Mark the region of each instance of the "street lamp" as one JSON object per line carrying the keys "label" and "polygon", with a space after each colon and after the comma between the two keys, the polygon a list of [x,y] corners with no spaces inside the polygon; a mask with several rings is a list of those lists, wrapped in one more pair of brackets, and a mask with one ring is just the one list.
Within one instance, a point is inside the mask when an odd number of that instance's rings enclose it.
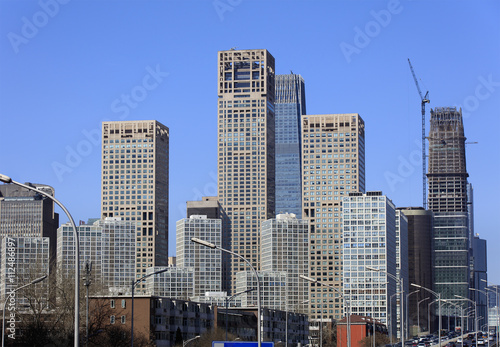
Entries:
{"label": "street lamp", "polygon": [[226,311],[225,328],[226,332],[225,336],[225,340],[228,341],[228,304],[230,300],[239,295],[253,291],[256,288],[252,288],[245,291],[238,292],[229,297],[229,299],[226,295],[225,301]]}
{"label": "street lamp", "polygon": [[[498,293],[498,285],[495,286],[495,291],[489,288],[484,288],[488,291],[490,291],[496,295],[496,310],[497,326],[495,330],[496,330],[496,337],[497,345],[500,338],[500,313],[499,309],[500,303],[500,299]],[[480,280],[486,283],[486,285],[490,285],[487,280],[482,279]],[[488,331],[488,335],[489,337],[489,333]]]}
{"label": "street lamp", "polygon": [[423,289],[429,292],[437,297],[439,308],[438,306],[439,313],[438,332],[438,346],[441,347],[441,330],[442,328],[441,323],[442,325],[441,318],[441,293],[438,293],[428,288],[415,284],[411,283],[411,286],[417,287],[418,288]]}
{"label": "street lamp", "polygon": [[340,295],[344,302],[346,307],[346,315],[347,321],[346,319],[347,327],[347,347],[351,347],[351,340],[350,311],[350,303],[348,299],[336,288],[326,283],[321,282],[317,280],[303,275],[299,275],[299,277],[305,280],[310,282],[315,283],[321,286],[325,286],[331,289],[332,289]]}
{"label": "street lamp", "polygon": [[392,319],[392,298],[396,295],[398,295],[398,293],[395,293],[390,296],[389,305],[389,320],[388,322],[390,330],[389,332],[390,336],[390,342],[391,346],[393,344],[392,341],[393,331],[392,333],[393,328]]}
{"label": "street lamp", "polygon": [[489,295],[484,291],[474,288],[469,288],[469,290],[474,291],[476,291],[485,295],[487,300],[486,321],[486,322],[488,326],[488,333],[487,346],[490,347],[489,332]]}
{"label": "street lamp", "polygon": [[79,346],[79,297],[80,292],[79,290],[80,268],[79,260],[80,258],[79,245],[79,241],[77,229],[73,219],[71,215],[67,209],[56,198],[45,192],[34,187],[17,182],[13,180],[8,176],[0,174],[0,181],[6,183],[11,183],[17,185],[26,189],[34,191],[42,195],[47,197],[57,204],[66,214],[73,228],[75,251],[75,298],[74,307],[75,311],[74,322],[74,346],[77,347]]}
{"label": "street lamp", "polygon": [[420,322],[419,307],[420,303],[421,303],[431,298],[429,297],[426,298],[421,300],[417,302],[417,324],[418,330],[418,334],[419,336],[421,331],[420,326]]}
{"label": "street lamp", "polygon": [[400,303],[400,310],[401,308],[400,317],[400,327],[401,347],[404,347],[405,336],[404,331],[404,284],[403,286],[404,281],[400,274],[399,278],[392,274],[384,270],[373,268],[365,265],[365,269],[371,271],[378,272],[382,272],[393,279],[397,282],[399,283],[401,292]]}
{"label": "street lamp", "polygon": [[164,269],[153,272],[149,274],[147,274],[135,281],[132,281],[131,290],[132,288],[131,307],[131,346],[133,347],[134,343],[134,290],[136,285],[148,277],[165,272],[169,270],[169,268],[164,268]]}
{"label": "street lamp", "polygon": [[5,343],[5,313],[7,301],[13,296],[13,294],[19,290],[29,286],[40,282],[46,279],[48,275],[45,275],[41,277],[36,279],[29,283],[15,289],[11,290],[10,294],[9,292],[4,302],[3,309],[2,334],[2,347],[4,347]]}
{"label": "street lamp", "polygon": [[430,306],[437,301],[438,301],[437,299],[428,304],[428,331],[429,335],[431,333],[430,320]]}
{"label": "street lamp", "polygon": [[216,245],[200,239],[196,238],[191,238],[191,241],[210,248],[214,249],[218,249],[222,251],[233,255],[241,259],[247,263],[255,274],[257,282],[258,312],[257,322],[258,326],[257,336],[258,340],[258,347],[261,347],[261,303],[260,284],[260,280],[258,274],[256,270],[248,260],[242,256],[229,250],[220,247]]}
{"label": "street lamp", "polygon": [[183,347],[187,346],[190,342],[195,340],[201,337],[198,335],[196,336],[195,337],[188,340],[184,342],[183,343]]}
{"label": "street lamp", "polygon": [[89,287],[91,283],[90,277],[92,269],[92,261],[91,261],[87,259],[85,262],[85,271],[86,275],[84,283],[84,286],[86,286],[86,331],[85,346],[89,345],[88,344],[89,334]]}
{"label": "street lamp", "polygon": [[[421,290],[419,289],[416,290],[411,292],[406,295],[406,326],[407,324],[406,330],[406,334],[409,335],[410,329],[409,309],[409,296],[413,294],[417,293]],[[418,301],[418,296],[417,299]]]}
{"label": "street lamp", "polygon": [[461,315],[461,341],[462,347],[463,347],[463,331],[464,333],[463,318],[464,318],[463,315],[464,311],[463,307],[454,303],[449,300],[443,300],[443,301],[456,307],[460,309]]}
{"label": "street lamp", "polygon": [[454,295],[454,296],[463,300],[469,301],[469,302],[473,303],[474,307],[475,317],[475,333],[476,347],[477,347],[478,343],[477,338],[478,323],[477,318],[477,311],[476,302],[470,299],[466,298],[462,296],[456,295]]}

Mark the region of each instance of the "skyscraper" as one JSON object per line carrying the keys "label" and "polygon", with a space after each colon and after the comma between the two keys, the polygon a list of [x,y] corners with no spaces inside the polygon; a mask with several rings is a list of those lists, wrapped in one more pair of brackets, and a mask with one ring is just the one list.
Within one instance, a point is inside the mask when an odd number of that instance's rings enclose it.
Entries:
{"label": "skyscraper", "polygon": [[300,219],[302,214],[301,207],[301,168],[300,164],[301,142],[301,132],[300,128],[301,124],[301,116],[306,114],[305,93],[305,87],[303,78],[299,75],[293,73],[286,75],[276,75],[276,90],[275,113],[276,139],[276,214],[281,213],[293,213]]}
{"label": "skyscraper", "polygon": [[[397,283],[387,273],[396,276],[398,264],[397,252],[401,254],[400,267],[407,270],[407,254],[397,250],[397,219],[400,223],[400,239],[406,240],[407,233],[406,220],[405,216],[397,216],[394,203],[380,192],[367,192],[366,194],[358,193],[349,193],[348,197],[344,197],[343,207],[344,225],[343,236],[344,270],[343,274],[344,288],[344,293],[350,300],[352,314],[364,316],[371,316],[387,325],[389,316],[391,319],[390,325],[396,328],[396,305],[391,306],[393,312],[389,312],[389,298],[397,292]],[[378,272],[368,271],[364,266],[385,270]]]}
{"label": "skyscraper", "polygon": [[135,222],[136,226],[137,244],[136,263],[137,277],[145,276],[147,267],[168,265],[168,197],[169,129],[158,121],[150,120],[148,121],[129,121],[103,122],[102,129],[102,150],[101,213],[102,219],[109,217],[119,217],[123,220]]}
{"label": "skyscraper", "polygon": [[433,243],[434,259],[433,270],[435,291],[441,293],[441,297],[445,299],[455,299],[455,295],[469,297],[469,234],[467,196],[467,176],[465,150],[465,137],[461,110],[457,111],[456,107],[438,107],[431,111],[429,139],[428,192],[428,209],[434,212],[434,230]]}
{"label": "skyscraper", "polygon": [[[261,222],[272,217],[275,210],[275,116],[274,108],[275,92],[274,58],[266,49],[232,50],[218,52],[218,198],[229,219],[231,249],[251,262],[256,268],[260,268],[260,230]],[[232,257],[232,291],[235,289],[235,272],[248,270],[245,264],[236,257]]]}
{"label": "skyscraper", "polygon": [[[303,195],[302,202],[303,210],[302,219],[309,220],[310,230],[310,276],[330,285],[342,290],[342,269],[341,246],[342,224],[341,216],[342,210],[342,198],[350,192],[365,192],[365,157],[364,122],[358,114],[350,114],[306,115],[302,117],[302,185]],[[333,304],[326,295],[331,289],[314,284],[310,285],[310,319],[326,318],[338,320],[342,318],[342,304],[341,299]]]}
{"label": "skyscraper", "polygon": [[304,313],[304,302],[308,300],[307,283],[298,277],[301,275],[308,276],[309,263],[308,248],[309,229],[307,221],[297,219],[295,215],[291,214],[279,214],[275,218],[267,220],[262,223],[261,242],[261,268],[263,272],[267,271],[286,272],[285,295],[278,298],[281,302],[279,308],[284,310]]}
{"label": "skyscraper", "polygon": [[[56,254],[56,244],[57,230],[59,222],[59,215],[54,212],[54,202],[40,194],[34,191],[23,188],[13,184],[4,184],[0,186],[0,238],[7,237],[49,237],[49,247],[50,261],[55,260]],[[46,192],[54,196],[54,189],[49,186],[40,184],[26,183]]]}

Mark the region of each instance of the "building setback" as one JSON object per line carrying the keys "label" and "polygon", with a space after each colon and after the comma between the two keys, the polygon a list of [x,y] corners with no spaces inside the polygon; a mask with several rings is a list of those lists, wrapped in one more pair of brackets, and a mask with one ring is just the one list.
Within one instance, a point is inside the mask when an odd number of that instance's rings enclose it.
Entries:
{"label": "building setback", "polygon": [[[251,262],[256,268],[260,268],[260,230],[261,222],[272,217],[275,210],[275,115],[274,108],[275,96],[274,57],[265,49],[256,49],[254,50],[231,50],[218,52],[218,193],[219,200],[229,219],[231,249]],[[237,272],[248,270],[246,264],[236,257],[231,257],[232,289],[235,290],[235,277]]]}
{"label": "building setback", "polygon": [[[141,277],[146,274],[146,268],[154,266],[168,266],[168,209],[169,129],[158,121],[150,120],[146,121],[130,121],[102,122],[102,148],[101,215],[103,219],[107,217],[119,217],[126,221],[132,221],[137,225],[136,230],[137,235],[136,276]],[[140,284],[137,288],[144,288],[144,284]]]}
{"label": "building setback", "polygon": [[[302,117],[302,188],[303,192],[302,203],[303,212],[302,219],[307,220],[310,226],[310,240],[309,244],[310,270],[309,276],[329,285],[342,290],[342,260],[341,256],[342,222],[341,218],[342,210],[342,198],[350,192],[365,192],[365,141],[364,122],[358,114],[306,115]],[[333,304],[328,296],[333,293],[329,288],[311,283],[310,288],[310,309],[309,316],[311,320],[323,318],[338,320],[342,318],[342,301],[338,297]]]}
{"label": "building setback", "polygon": [[455,295],[469,298],[469,232],[467,198],[467,180],[468,174],[466,168],[464,128],[462,118],[462,112],[454,107],[440,107],[431,110],[429,140],[428,191],[428,209],[434,212],[433,260],[434,291],[441,293],[442,299],[456,299]]}
{"label": "building setback", "polygon": [[301,197],[301,167],[300,163],[301,153],[301,116],[306,114],[305,91],[305,86],[303,78],[299,75],[291,73],[286,75],[276,75],[275,125],[276,139],[276,214],[287,213],[293,213],[300,219],[302,214]]}

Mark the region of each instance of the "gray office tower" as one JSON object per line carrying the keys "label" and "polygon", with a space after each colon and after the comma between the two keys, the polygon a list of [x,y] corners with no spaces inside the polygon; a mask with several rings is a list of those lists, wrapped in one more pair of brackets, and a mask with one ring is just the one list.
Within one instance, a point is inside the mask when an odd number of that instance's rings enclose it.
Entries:
{"label": "gray office tower", "polygon": [[[237,50],[219,51],[218,56],[218,198],[230,221],[231,250],[250,261],[256,268],[260,268],[260,234],[261,222],[273,217],[275,209],[275,116],[274,112],[275,92],[274,58],[266,49],[255,49],[253,50]],[[232,257],[231,266],[233,291],[237,272],[250,269],[237,257]]]}
{"label": "gray office tower", "polygon": [[441,107],[431,110],[429,139],[428,192],[428,209],[434,212],[434,231],[433,242],[434,262],[433,266],[434,290],[440,294],[443,299],[456,299],[455,295],[469,298],[469,234],[467,198],[467,180],[468,174],[466,168],[465,141],[462,112],[454,107]]}
{"label": "gray office tower", "polygon": [[276,75],[275,88],[276,95],[275,108],[276,159],[276,214],[283,213],[292,213],[296,215],[299,220],[301,217],[301,165],[300,161],[301,141],[301,115],[306,114],[305,93],[305,87],[303,78],[299,75],[291,73],[286,75]]}
{"label": "gray office tower", "polygon": [[[59,225],[59,215],[54,212],[54,204],[52,200],[36,192],[11,184],[0,185],[0,238],[7,237],[27,237],[36,238],[49,237],[50,261],[55,260],[56,254],[57,229]],[[27,184],[54,196],[54,189],[48,185],[29,183],[25,183]]]}
{"label": "gray office tower", "polygon": [[[417,284],[426,288],[432,289],[432,256],[433,212],[420,207],[405,207],[403,208],[398,208],[408,218],[408,263],[409,283]],[[429,293],[424,290],[418,292],[408,297],[408,314],[410,326],[417,326],[419,323],[422,328],[419,331],[425,330],[428,325],[428,305],[432,300],[424,302],[425,298],[429,297]],[[419,309],[416,308],[420,302]]]}

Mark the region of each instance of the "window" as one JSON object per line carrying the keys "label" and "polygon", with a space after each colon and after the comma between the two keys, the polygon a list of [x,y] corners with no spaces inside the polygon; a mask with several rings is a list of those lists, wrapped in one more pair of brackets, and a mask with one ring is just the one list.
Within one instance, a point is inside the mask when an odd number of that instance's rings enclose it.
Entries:
{"label": "window", "polygon": [[121,317],[121,323],[124,324],[126,323],[126,317],[127,316],[123,315]]}
{"label": "window", "polygon": [[112,315],[110,317],[110,324],[114,324],[115,322],[115,317],[116,316]]}
{"label": "window", "polygon": [[126,300],[124,299],[122,299],[121,303],[121,307],[124,308],[126,308]]}
{"label": "window", "polygon": [[115,301],[116,300],[112,299],[110,301],[110,306],[111,308],[115,308]]}

